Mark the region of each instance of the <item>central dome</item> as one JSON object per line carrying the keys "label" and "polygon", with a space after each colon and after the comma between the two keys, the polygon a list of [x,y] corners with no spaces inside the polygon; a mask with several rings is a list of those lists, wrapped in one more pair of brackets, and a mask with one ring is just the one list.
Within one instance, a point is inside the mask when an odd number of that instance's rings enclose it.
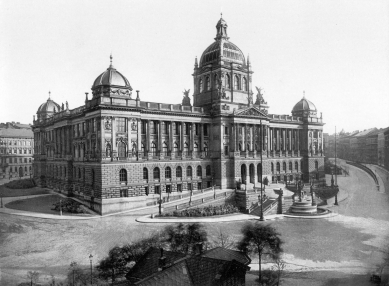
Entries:
{"label": "central dome", "polygon": [[245,64],[245,58],[242,52],[236,45],[229,41],[229,37],[227,35],[227,28],[228,26],[224,19],[221,18],[216,25],[217,33],[215,40],[215,42],[210,45],[203,53],[200,60],[200,66],[203,66],[213,62],[220,60],[219,59],[240,64]]}
{"label": "central dome", "polygon": [[101,74],[96,78],[92,87],[92,89],[99,86],[115,86],[122,87],[131,88],[130,84],[126,77],[116,70],[112,65],[112,55],[111,58],[111,63],[107,70]]}

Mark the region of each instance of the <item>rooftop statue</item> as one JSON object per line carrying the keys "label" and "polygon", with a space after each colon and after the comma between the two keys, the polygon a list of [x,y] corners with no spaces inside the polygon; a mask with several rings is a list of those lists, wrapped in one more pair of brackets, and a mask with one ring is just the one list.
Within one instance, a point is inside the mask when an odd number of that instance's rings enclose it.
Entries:
{"label": "rooftop statue", "polygon": [[190,89],[186,90],[185,89],[183,93],[184,95],[182,102],[182,105],[185,106],[191,106],[189,95]]}
{"label": "rooftop statue", "polygon": [[257,91],[258,91],[256,100],[255,104],[258,105],[262,104],[266,104],[268,103],[264,100],[262,90],[263,92],[263,88],[260,88],[256,87]]}

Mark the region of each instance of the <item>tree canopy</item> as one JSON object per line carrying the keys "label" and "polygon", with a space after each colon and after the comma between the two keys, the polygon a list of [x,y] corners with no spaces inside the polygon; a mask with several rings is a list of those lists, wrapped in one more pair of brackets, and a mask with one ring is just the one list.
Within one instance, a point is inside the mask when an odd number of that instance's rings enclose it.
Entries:
{"label": "tree canopy", "polygon": [[270,225],[257,222],[255,223],[247,222],[243,227],[241,231],[244,237],[238,243],[237,248],[242,251],[248,254],[257,254],[259,261],[259,279],[260,283],[262,282],[261,269],[262,256],[268,256],[276,260],[282,252],[282,241],[278,232],[272,227]]}

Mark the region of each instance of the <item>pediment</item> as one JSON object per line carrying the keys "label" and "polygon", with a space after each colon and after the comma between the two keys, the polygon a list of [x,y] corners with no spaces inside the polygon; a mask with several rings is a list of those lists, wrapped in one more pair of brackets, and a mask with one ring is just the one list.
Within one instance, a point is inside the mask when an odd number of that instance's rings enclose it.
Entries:
{"label": "pediment", "polygon": [[262,111],[255,107],[248,107],[248,108],[237,110],[234,113],[235,116],[243,116],[256,117],[260,117],[267,118],[267,115]]}

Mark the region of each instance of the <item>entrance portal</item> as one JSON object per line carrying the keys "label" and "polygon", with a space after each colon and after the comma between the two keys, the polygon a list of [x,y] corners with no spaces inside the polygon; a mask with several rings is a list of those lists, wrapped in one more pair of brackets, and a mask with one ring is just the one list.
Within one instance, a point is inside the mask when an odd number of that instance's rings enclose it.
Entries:
{"label": "entrance portal", "polygon": [[242,164],[241,167],[241,180],[242,184],[246,184],[247,169],[245,164]]}
{"label": "entrance portal", "polygon": [[255,170],[254,164],[250,164],[249,168],[250,182],[250,183],[254,183],[255,181],[255,172],[254,168]]}

